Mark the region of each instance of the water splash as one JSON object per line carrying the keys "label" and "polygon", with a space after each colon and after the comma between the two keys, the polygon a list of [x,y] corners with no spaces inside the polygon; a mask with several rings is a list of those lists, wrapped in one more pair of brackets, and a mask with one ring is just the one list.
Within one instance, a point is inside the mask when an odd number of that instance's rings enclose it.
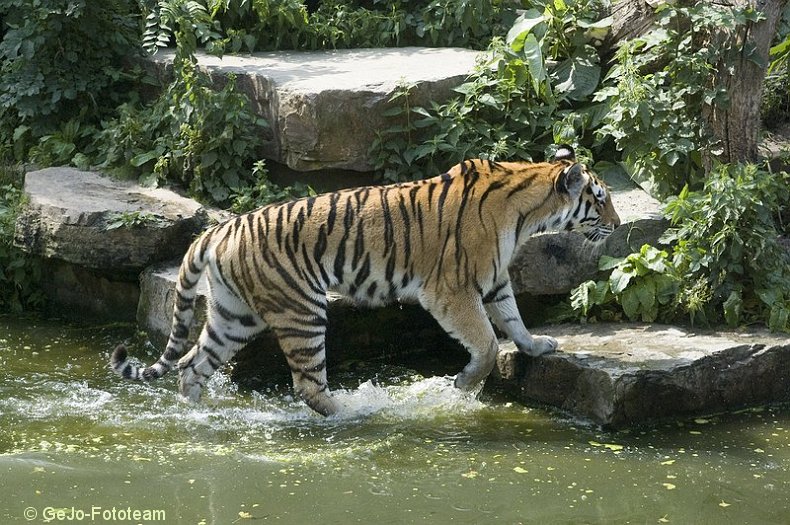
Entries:
{"label": "water splash", "polygon": [[366,381],[353,390],[341,390],[333,392],[342,407],[340,412],[329,419],[344,420],[376,415],[383,418],[400,420],[431,419],[452,414],[469,414],[480,410],[487,406],[476,398],[482,388],[482,383],[477,391],[467,392],[455,388],[452,377],[445,376],[420,379],[412,383],[384,386],[375,385],[372,381]]}

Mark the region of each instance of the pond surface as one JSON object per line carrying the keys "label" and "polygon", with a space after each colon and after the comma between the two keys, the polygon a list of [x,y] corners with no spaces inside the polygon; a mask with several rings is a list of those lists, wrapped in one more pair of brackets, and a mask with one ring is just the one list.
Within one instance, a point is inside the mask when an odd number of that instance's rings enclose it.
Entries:
{"label": "pond surface", "polygon": [[115,343],[132,335],[132,329],[76,328],[62,323],[0,319],[0,523],[52,522],[151,523],[221,524],[263,522],[344,524],[349,523],[628,523],[737,524],[790,523],[790,410],[777,408],[747,411],[731,416],[693,420],[628,432],[605,432],[541,410],[527,408],[487,395],[477,400],[453,389],[449,377],[423,378],[404,368],[371,364],[351,374],[335,373],[329,379],[348,409],[341,414],[324,420],[290,397],[288,385],[260,393],[239,390],[222,373],[213,379],[203,402],[195,406],[178,400],[175,373],[152,385],[123,382],[106,368],[108,353]]}

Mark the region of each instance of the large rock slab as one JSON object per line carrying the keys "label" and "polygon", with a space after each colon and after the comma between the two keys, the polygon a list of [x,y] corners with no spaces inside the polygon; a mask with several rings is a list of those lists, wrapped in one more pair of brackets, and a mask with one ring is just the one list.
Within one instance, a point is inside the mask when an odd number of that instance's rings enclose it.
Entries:
{"label": "large rock slab", "polygon": [[790,339],[786,336],[758,330],[746,332],[706,332],[661,325],[613,324],[557,325],[533,332],[552,335],[560,341],[560,352],[533,359],[517,351],[511,342],[502,344],[495,374],[498,385],[521,402],[551,406],[571,415],[610,427],[623,427],[670,418],[717,413],[746,407],[790,400]]}
{"label": "large rock slab", "polygon": [[613,174],[605,180],[611,191],[613,203],[623,224],[601,244],[591,244],[583,235],[573,232],[554,233],[532,236],[516,255],[509,268],[515,294],[526,293],[536,295],[565,294],[584,281],[595,278],[598,273],[598,261],[601,255],[621,257],[639,250],[643,244],[657,245],[660,237],[669,225],[661,216],[660,203],[624,176]]}
{"label": "large rock slab", "polygon": [[[214,76],[237,75],[237,84],[250,98],[257,113],[268,121],[271,127],[265,156],[299,171],[335,168],[367,172],[374,168],[369,151],[378,131],[392,125],[383,114],[388,107],[387,102],[401,82],[414,85],[412,105],[429,105],[431,101],[441,101],[472,72],[479,52],[456,48],[405,48],[336,50],[303,52],[295,51],[262,52],[249,55],[226,56],[221,58],[199,53],[199,65]],[[156,54],[152,59],[163,74],[173,60],[174,52],[165,50]]]}
{"label": "large rock slab", "polygon": [[[166,189],[142,187],[132,182],[116,180],[98,173],[83,171],[67,167],[54,167],[26,173],[24,190],[28,203],[17,219],[15,230],[15,244],[28,253],[110,273],[135,275],[145,267],[155,262],[183,255],[195,234],[206,225],[207,216],[200,204]],[[128,222],[119,226],[125,217]]]}
{"label": "large rock slab", "polygon": [[47,305],[52,314],[84,320],[111,320],[134,321],[139,295],[137,280],[139,272],[149,264],[183,254],[196,233],[205,227],[208,217],[198,203],[165,189],[145,188],[131,182],[115,180],[97,173],[68,168],[48,168],[26,174],[24,189],[28,202],[18,218],[15,227],[15,244],[29,253],[43,258],[45,266],[41,284],[48,298]]}

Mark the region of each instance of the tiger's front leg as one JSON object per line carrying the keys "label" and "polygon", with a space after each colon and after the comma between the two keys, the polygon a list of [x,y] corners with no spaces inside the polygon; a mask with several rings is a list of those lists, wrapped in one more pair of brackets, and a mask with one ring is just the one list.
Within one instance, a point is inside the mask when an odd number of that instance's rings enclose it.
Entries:
{"label": "tiger's front leg", "polygon": [[454,383],[456,387],[465,390],[470,390],[486,379],[495,365],[498,348],[498,342],[492,326],[487,317],[480,297],[476,294],[460,292],[451,292],[446,300],[427,295],[420,299],[422,306],[429,311],[447,333],[464,345],[470,355],[470,361],[456,377]]}
{"label": "tiger's front leg", "polygon": [[514,342],[519,350],[531,356],[535,357],[556,351],[559,346],[557,340],[549,336],[532,336],[526,328],[518,310],[510,281],[507,280],[494,287],[484,299],[485,310],[499,330]]}

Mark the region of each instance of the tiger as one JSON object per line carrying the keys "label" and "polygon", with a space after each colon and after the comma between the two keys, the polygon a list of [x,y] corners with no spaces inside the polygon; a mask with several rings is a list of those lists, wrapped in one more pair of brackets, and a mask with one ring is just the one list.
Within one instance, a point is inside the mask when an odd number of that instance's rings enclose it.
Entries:
{"label": "tiger", "polygon": [[[461,343],[470,354],[470,362],[454,377],[454,387],[471,391],[487,377],[495,365],[499,342],[494,327],[514,342],[519,351],[535,357],[558,350],[556,338],[529,334],[519,313],[507,267],[521,245],[533,234],[554,231],[579,231],[592,243],[599,243],[621,225],[607,186],[582,163],[577,162],[572,147],[562,146],[550,162],[465,160],[438,176],[413,182],[353,188],[265,206],[205,230],[190,246],[181,263],[175,290],[174,314],[166,350],[151,367],[133,364],[123,343],[113,350],[109,364],[122,378],[146,381],[158,379],[176,366],[179,372],[179,393],[188,400],[197,401],[207,381],[217,369],[266,328],[273,331],[290,368],[294,392],[313,410],[327,417],[343,408],[328,387],[325,342],[327,327],[327,291],[335,291],[363,305],[376,306],[396,301],[420,303],[449,335]],[[196,343],[185,353],[193,317],[198,279],[206,272],[210,292],[206,319]]]}

